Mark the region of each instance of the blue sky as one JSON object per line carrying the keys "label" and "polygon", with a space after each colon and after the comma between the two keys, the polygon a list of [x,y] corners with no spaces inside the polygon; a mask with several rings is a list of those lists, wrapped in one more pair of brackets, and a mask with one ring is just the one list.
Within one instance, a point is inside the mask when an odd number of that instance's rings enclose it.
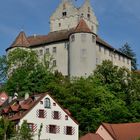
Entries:
{"label": "blue sky", "polygon": [[[139,9],[140,1],[138,0],[91,0],[91,3],[93,7],[95,13],[99,22],[99,29],[98,33],[100,37],[106,41],[114,47],[117,48],[121,47],[124,43],[128,42],[136,54],[137,56],[139,66],[140,64],[140,48],[139,44],[140,36],[140,7]],[[62,0],[1,0],[0,9],[0,55],[6,54],[5,53],[5,49],[10,46],[10,45],[21,30],[25,31],[27,35],[37,34],[47,34],[49,31],[49,18],[60,2]],[[79,6],[85,1],[83,0],[78,0],[74,3]]]}

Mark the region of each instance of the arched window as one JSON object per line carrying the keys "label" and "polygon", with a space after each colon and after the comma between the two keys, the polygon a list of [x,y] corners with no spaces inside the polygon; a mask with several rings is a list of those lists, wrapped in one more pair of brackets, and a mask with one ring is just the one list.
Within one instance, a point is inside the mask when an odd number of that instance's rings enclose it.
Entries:
{"label": "arched window", "polygon": [[44,108],[50,108],[51,107],[50,100],[49,98],[45,98],[44,104]]}

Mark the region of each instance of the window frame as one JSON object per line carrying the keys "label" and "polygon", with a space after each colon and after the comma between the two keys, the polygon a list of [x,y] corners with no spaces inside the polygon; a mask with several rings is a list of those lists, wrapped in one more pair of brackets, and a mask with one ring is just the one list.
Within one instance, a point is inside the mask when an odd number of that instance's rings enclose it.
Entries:
{"label": "window frame", "polygon": [[49,98],[45,98],[44,101],[44,108],[51,108],[51,103]]}
{"label": "window frame", "polygon": [[39,118],[45,118],[45,113],[43,109],[39,109],[38,112],[39,110],[38,117]]}
{"label": "window frame", "polygon": [[54,134],[58,133],[57,132],[57,126],[55,125],[49,125],[49,133]]}

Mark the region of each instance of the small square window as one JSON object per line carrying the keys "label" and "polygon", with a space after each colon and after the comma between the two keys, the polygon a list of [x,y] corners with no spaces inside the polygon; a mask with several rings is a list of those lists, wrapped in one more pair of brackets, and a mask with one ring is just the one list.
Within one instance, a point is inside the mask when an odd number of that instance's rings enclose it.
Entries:
{"label": "small square window", "polygon": [[40,101],[40,104],[43,104],[43,101]]}
{"label": "small square window", "polygon": [[56,103],[53,103],[53,106],[56,106]]}
{"label": "small square window", "polygon": [[65,120],[68,120],[68,115],[65,115]]}
{"label": "small square window", "polygon": [[56,133],[56,125],[49,125],[49,133],[57,134]]}
{"label": "small square window", "polygon": [[67,12],[63,12],[62,15],[64,17],[68,16],[67,15]]}
{"label": "small square window", "polygon": [[29,127],[30,131],[33,131],[33,128],[34,124],[32,123],[28,123],[28,129]]}
{"label": "small square window", "polygon": [[66,129],[66,135],[72,135],[72,127],[71,126],[67,126]]}
{"label": "small square window", "polygon": [[39,110],[39,114],[38,117],[40,118],[44,118],[44,110]]}
{"label": "small square window", "polygon": [[57,119],[57,121],[60,117],[58,116],[60,116],[59,111],[54,111],[53,114],[53,119]]}

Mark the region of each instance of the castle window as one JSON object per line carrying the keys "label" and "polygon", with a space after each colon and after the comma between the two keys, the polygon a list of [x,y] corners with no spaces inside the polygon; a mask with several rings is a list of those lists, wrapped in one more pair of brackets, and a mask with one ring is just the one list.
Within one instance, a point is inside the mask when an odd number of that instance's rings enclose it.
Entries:
{"label": "castle window", "polygon": [[90,7],[88,7],[88,12],[90,12]]}
{"label": "castle window", "polygon": [[39,50],[39,55],[43,55],[43,50],[41,50],[43,49]]}
{"label": "castle window", "polygon": [[72,35],[71,38],[71,42],[75,41],[75,35]]}
{"label": "castle window", "polygon": [[49,133],[51,133],[56,134],[56,130],[57,126],[55,125],[49,125]]}
{"label": "castle window", "polygon": [[121,60],[121,56],[119,54],[118,59]]}
{"label": "castle window", "polygon": [[66,8],[66,4],[64,2],[63,6],[63,10],[67,9]]}
{"label": "castle window", "polygon": [[129,64],[129,59],[127,59],[127,64]]}
{"label": "castle window", "polygon": [[61,23],[59,23],[59,27],[61,27]]}
{"label": "castle window", "polygon": [[49,48],[46,48],[46,54],[49,54]]}
{"label": "castle window", "polygon": [[92,35],[92,42],[96,42],[94,41],[96,40],[94,35]]}
{"label": "castle window", "polygon": [[66,135],[72,135],[73,134],[72,131],[72,127],[70,126],[66,126]]}
{"label": "castle window", "polygon": [[107,51],[105,47],[104,49],[104,54],[106,54],[106,50]]}
{"label": "castle window", "polygon": [[102,48],[99,44],[99,52],[101,52]]}
{"label": "castle window", "polygon": [[123,62],[125,62],[125,57],[123,57]]}
{"label": "castle window", "polygon": [[44,115],[44,110],[39,110],[39,116],[37,117],[42,118],[46,117]]}
{"label": "castle window", "polygon": [[64,17],[68,16],[67,15],[67,12],[63,12],[62,15]]}
{"label": "castle window", "polygon": [[87,17],[90,21],[90,14],[87,14]]}
{"label": "castle window", "polygon": [[56,60],[53,60],[53,65],[55,68],[56,64]]}
{"label": "castle window", "polygon": [[84,42],[86,41],[86,34],[81,34],[81,41]]}
{"label": "castle window", "polygon": [[92,24],[91,29],[93,32],[94,30],[94,26]]}
{"label": "castle window", "polygon": [[56,47],[53,47],[53,53],[56,53]]}
{"label": "castle window", "polygon": [[50,108],[51,104],[50,103],[50,99],[49,98],[45,98],[44,104],[44,108]]}

